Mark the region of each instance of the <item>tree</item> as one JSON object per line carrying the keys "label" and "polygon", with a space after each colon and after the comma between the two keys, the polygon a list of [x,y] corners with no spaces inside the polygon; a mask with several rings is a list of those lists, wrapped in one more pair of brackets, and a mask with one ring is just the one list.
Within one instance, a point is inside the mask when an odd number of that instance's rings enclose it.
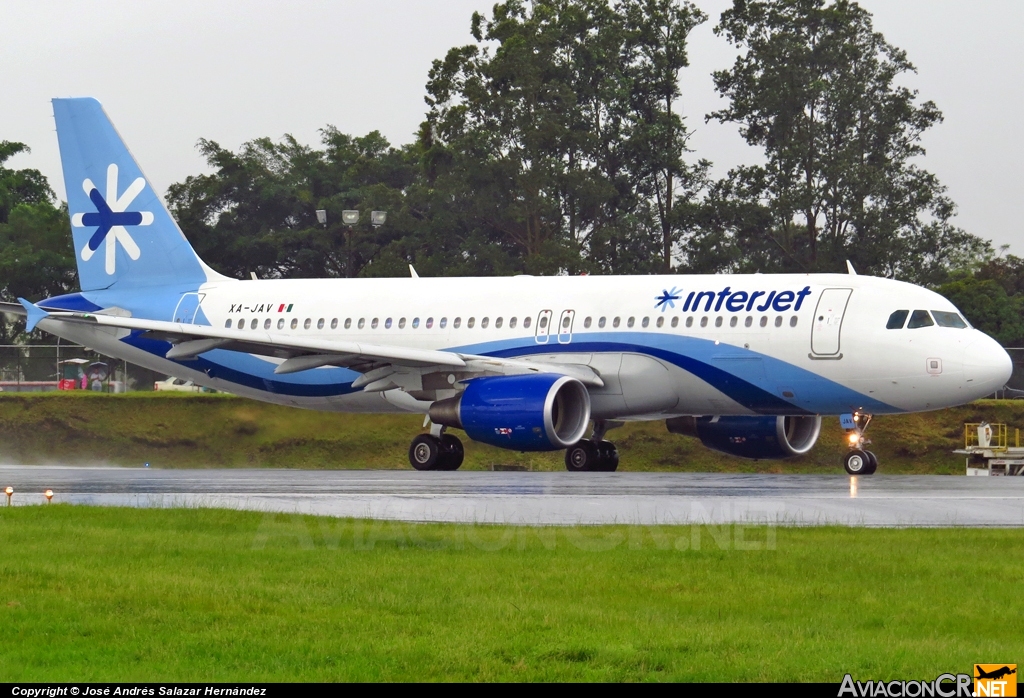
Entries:
{"label": "tree", "polygon": [[477,44],[454,48],[431,68],[427,88],[435,173],[431,180],[463,214],[463,228],[489,240],[523,270],[549,273],[585,269],[614,272],[650,272],[670,269],[681,219],[673,210],[679,193],[693,194],[690,182],[707,170],[704,162],[688,169],[682,160],[687,135],[676,106],[679,96],[678,71],[686,65],[686,39],[691,29],[706,18],[691,3],[668,0],[547,0],[530,3],[512,0],[495,5],[490,19],[475,13],[471,29]]}
{"label": "tree", "polygon": [[763,238],[752,246],[763,255],[764,271],[841,270],[844,259],[851,259],[860,271],[924,282],[942,280],[947,270],[990,251],[990,245],[951,224],[956,208],[935,176],[912,162],[924,153],[920,135],[943,118],[933,101],[919,102],[916,91],[897,85],[897,78],[915,70],[905,54],[872,29],[871,15],[851,0],[737,0],[723,14],[715,31],[743,50],[731,69],[714,73],[716,89],[730,104],[707,117],[738,124],[747,143],[764,149],[765,165],[740,167],[730,173],[732,194],[764,207],[767,225],[757,231],[734,229],[728,215],[719,222],[745,248],[750,237]]}

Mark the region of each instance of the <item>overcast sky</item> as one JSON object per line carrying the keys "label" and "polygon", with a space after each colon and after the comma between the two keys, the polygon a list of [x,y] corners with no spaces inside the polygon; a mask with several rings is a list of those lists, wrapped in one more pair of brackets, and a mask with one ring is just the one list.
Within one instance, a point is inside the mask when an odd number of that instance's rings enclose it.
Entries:
{"label": "overcast sky", "polygon": [[[491,0],[249,1],[176,0],[163,2],[0,0],[0,139],[28,143],[33,153],[13,158],[7,166],[38,168],[62,198],[64,190],[49,99],[56,96],[93,96],[99,98],[157,190],[208,169],[193,146],[202,136],[231,149],[252,138],[290,133],[304,143],[318,144],[318,129],[328,123],[355,135],[378,129],[395,145],[410,141],[425,112],[424,87],[430,64],[453,46],[471,42],[468,23],[473,10],[489,10]],[[1024,2],[1009,0],[861,0],[889,42],[906,50],[919,72],[904,82],[938,104],[946,120],[926,135],[923,166],[938,175],[959,207],[958,225],[1024,256],[1019,189],[1024,149],[1019,122],[1024,110]],[[733,166],[758,159],[730,126],[704,123],[703,115],[719,107],[709,73],[730,65],[736,52],[711,29],[729,0],[696,0],[711,19],[691,35],[690,67],[682,72],[683,110],[693,131],[694,155],[712,160],[719,175]]]}

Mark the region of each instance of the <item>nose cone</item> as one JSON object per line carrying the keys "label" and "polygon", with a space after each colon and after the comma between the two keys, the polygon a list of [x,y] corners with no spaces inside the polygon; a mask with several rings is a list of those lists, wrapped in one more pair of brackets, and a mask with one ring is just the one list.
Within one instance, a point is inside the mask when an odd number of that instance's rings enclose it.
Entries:
{"label": "nose cone", "polygon": [[987,395],[1005,386],[1012,373],[1012,361],[1007,352],[993,339],[979,332],[978,338],[966,347],[963,362],[964,377],[972,391],[981,396]]}

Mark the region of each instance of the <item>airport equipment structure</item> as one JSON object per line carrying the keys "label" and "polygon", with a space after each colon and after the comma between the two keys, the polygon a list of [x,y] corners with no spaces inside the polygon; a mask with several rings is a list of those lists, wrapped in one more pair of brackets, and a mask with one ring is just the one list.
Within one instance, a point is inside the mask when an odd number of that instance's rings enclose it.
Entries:
{"label": "airport equipment structure", "polygon": [[1014,428],[1014,446],[1009,445],[1007,424],[1001,423],[982,423],[965,423],[965,449],[956,449],[954,453],[966,455],[966,475],[971,476],[1024,476],[1024,448],[1020,443],[1020,428]]}

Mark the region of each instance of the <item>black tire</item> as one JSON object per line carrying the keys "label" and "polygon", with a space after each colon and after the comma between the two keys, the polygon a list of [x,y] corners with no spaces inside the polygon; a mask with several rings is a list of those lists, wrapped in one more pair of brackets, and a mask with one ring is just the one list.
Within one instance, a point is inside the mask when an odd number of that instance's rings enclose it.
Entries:
{"label": "black tire", "polygon": [[870,474],[870,459],[866,453],[859,449],[851,449],[845,456],[843,461],[846,472],[851,475],[863,475]]}
{"label": "black tire", "polygon": [[565,457],[565,461],[566,469],[571,472],[581,472],[597,470],[600,462],[600,455],[597,445],[587,439],[583,439],[566,450]]}
{"label": "black tire", "polygon": [[598,448],[601,470],[607,472],[615,472],[619,464],[619,455],[613,442],[607,441],[602,441],[598,443]]}
{"label": "black tire", "polygon": [[422,471],[436,470],[443,461],[440,439],[429,434],[422,434],[413,439],[409,452],[409,459],[412,466],[416,469]]}
{"label": "black tire", "polygon": [[868,470],[864,474],[874,474],[878,467],[878,458],[873,452],[869,451],[865,451],[865,454],[868,456],[869,462]]}
{"label": "black tire", "polygon": [[442,456],[439,470],[454,471],[460,467],[464,460],[464,448],[462,443],[456,436],[449,434],[445,434],[441,436],[441,444]]}

